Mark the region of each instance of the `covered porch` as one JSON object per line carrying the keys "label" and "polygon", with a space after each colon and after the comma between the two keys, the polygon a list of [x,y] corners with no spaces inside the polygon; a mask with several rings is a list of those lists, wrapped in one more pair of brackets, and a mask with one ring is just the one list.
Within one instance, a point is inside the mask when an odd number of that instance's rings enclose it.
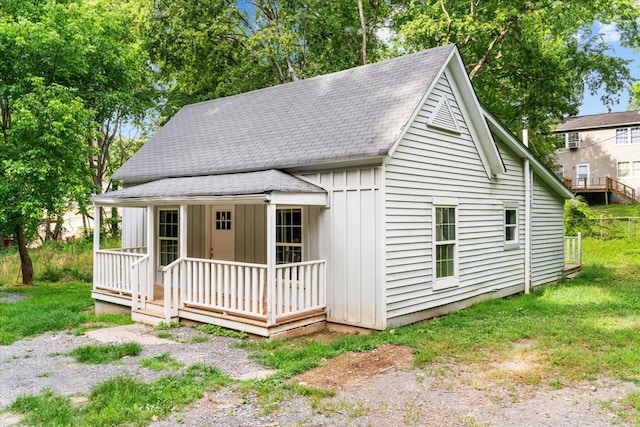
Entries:
{"label": "covered porch", "polygon": [[94,279],[92,295],[96,302],[129,309],[134,320],[154,324],[184,319],[216,325],[266,337],[271,337],[305,327],[322,326],[326,318],[326,263],[321,254],[321,212],[328,207],[324,189],[277,170],[243,174],[165,179],[131,187],[94,198],[95,207],[117,206],[125,209],[123,215],[122,248],[101,249],[99,236],[100,222],[96,214],[94,241]]}

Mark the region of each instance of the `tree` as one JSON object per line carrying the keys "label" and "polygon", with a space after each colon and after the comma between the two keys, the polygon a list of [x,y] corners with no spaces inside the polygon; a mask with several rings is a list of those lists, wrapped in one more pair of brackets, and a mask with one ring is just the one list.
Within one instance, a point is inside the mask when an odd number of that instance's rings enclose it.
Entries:
{"label": "tree", "polygon": [[11,110],[2,116],[8,119],[3,122],[3,132],[0,138],[0,198],[3,202],[0,208],[0,222],[10,234],[15,235],[20,255],[23,283],[32,284],[33,268],[26,245],[46,212],[57,212],[69,198],[82,198],[86,196],[86,181],[85,140],[90,116],[73,90],[54,84],[45,87],[41,78],[32,78],[27,93],[14,100],[10,105]]}
{"label": "tree", "polygon": [[518,132],[525,125],[532,130],[533,149],[543,156],[553,151],[554,140],[539,137],[549,133],[550,127],[565,116],[576,114],[581,103],[585,84],[593,92],[604,88],[604,102],[615,103],[620,92],[630,81],[628,62],[608,55],[608,46],[597,36],[592,35],[589,30],[594,21],[617,22],[625,31],[627,41],[638,37],[636,21],[640,8],[633,0],[602,1],[580,0],[565,2],[554,0],[510,0],[502,2],[471,0],[464,2],[449,0],[428,1],[395,1],[394,27],[402,50],[413,51],[452,42],[458,45],[481,102],[514,132]]}
{"label": "tree", "polygon": [[[24,284],[32,284],[33,270],[28,254],[27,242],[35,233],[37,224],[45,216],[55,217],[69,200],[76,200],[82,205],[86,204],[88,194],[100,189],[108,150],[112,140],[110,136],[119,125],[121,119],[145,108],[141,89],[152,85],[142,69],[143,64],[148,69],[144,55],[139,56],[127,29],[128,21],[116,4],[92,0],[72,0],[56,2],[25,2],[0,0],[0,87],[0,113],[2,134],[0,138],[0,159],[3,167],[0,173],[0,223],[7,233],[15,236],[19,246]],[[93,187],[89,165],[93,172],[93,183],[101,183]]]}
{"label": "tree", "polygon": [[168,109],[164,113],[166,118],[185,104],[221,97],[353,67],[379,58],[384,46],[375,35],[375,29],[380,26],[386,12],[387,3],[380,0],[372,0],[363,3],[361,14],[357,2],[342,0],[338,1],[262,0],[237,2],[229,0],[162,0],[149,14],[145,35],[152,60],[158,71],[157,78],[160,86],[166,88]]}

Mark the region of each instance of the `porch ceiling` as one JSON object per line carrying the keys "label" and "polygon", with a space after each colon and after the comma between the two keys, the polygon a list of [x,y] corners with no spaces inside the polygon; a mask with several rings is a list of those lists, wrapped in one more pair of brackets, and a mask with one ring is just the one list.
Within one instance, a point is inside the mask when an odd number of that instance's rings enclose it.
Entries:
{"label": "porch ceiling", "polygon": [[98,205],[137,206],[152,204],[176,204],[182,202],[190,204],[201,203],[214,203],[218,201],[242,203],[268,202],[281,203],[294,203],[299,199],[297,203],[309,205],[327,205],[327,193],[323,188],[286,173],[274,169],[270,170],[242,173],[190,177],[168,178],[157,180],[94,196],[91,200]]}

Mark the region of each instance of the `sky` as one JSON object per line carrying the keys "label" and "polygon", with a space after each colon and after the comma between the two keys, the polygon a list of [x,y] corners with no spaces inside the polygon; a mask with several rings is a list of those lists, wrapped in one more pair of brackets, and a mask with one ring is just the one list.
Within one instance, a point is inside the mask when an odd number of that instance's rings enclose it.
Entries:
{"label": "sky", "polygon": [[[617,56],[634,61],[630,65],[631,76],[640,81],[640,52],[636,50],[620,46],[620,36],[616,29],[615,24],[610,24],[604,25],[596,22],[593,27],[594,33],[596,30],[611,47],[611,54]],[[583,105],[579,108],[579,115],[586,115],[604,113],[609,112],[607,106],[604,105],[600,99],[600,94],[592,95],[585,89]],[[629,109],[630,97],[628,89],[620,98],[620,102],[610,107],[612,112],[625,111]]]}

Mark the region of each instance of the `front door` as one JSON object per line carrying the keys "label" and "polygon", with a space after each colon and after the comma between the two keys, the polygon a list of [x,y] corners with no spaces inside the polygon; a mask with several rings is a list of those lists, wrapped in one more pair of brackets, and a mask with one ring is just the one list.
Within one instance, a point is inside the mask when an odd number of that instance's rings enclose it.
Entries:
{"label": "front door", "polygon": [[213,210],[212,219],[212,237],[210,255],[210,259],[231,261],[235,261],[235,214],[233,206],[215,206]]}
{"label": "front door", "polygon": [[577,187],[587,188],[589,184],[589,179],[590,169],[589,164],[576,164],[576,169]]}

